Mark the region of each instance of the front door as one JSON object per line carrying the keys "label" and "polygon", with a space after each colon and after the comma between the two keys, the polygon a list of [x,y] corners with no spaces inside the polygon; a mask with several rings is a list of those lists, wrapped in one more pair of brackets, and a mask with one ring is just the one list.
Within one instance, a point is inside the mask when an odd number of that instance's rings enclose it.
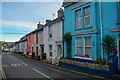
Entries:
{"label": "front door", "polygon": [[38,47],[36,47],[36,57],[38,57]]}
{"label": "front door", "polygon": [[59,57],[62,53],[62,46],[60,45],[58,45],[58,55]]}
{"label": "front door", "polygon": [[41,52],[44,53],[44,46],[41,47]]}

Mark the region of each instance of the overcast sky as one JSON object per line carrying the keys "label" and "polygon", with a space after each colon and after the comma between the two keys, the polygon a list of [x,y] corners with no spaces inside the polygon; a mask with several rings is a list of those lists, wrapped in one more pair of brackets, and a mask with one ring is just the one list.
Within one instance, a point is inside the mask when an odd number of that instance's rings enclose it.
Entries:
{"label": "overcast sky", "polygon": [[[51,20],[56,18],[57,17],[57,13],[58,9],[62,6],[62,1],[58,2],[2,2],[2,39],[0,39],[0,40],[12,42],[17,41],[23,36],[28,33],[35,29],[36,29],[37,26],[36,26],[38,22],[42,22],[40,23],[45,24],[45,20],[47,19],[51,19]],[[55,16],[52,15],[55,14]],[[17,34],[14,34],[15,33]]]}

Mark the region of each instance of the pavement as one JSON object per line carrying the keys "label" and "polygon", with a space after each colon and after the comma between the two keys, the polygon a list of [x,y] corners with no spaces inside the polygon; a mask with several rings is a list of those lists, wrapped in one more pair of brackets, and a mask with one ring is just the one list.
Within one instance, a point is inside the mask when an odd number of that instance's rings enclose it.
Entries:
{"label": "pavement", "polygon": [[1,63],[2,61],[2,56],[0,51],[0,73],[1,71],[0,75],[0,79],[2,79],[2,73],[1,75],[2,71]]}
{"label": "pavement", "polygon": [[101,77],[97,77],[93,75],[88,75],[80,73],[77,73],[73,72],[60,69],[56,68],[53,67],[43,63],[39,61],[37,61],[24,57],[22,57],[16,54],[8,52],[4,52],[6,53],[3,53],[2,60],[2,67],[5,73],[6,77],[8,80],[11,79],[22,79],[20,80],[27,79],[34,79],[32,80],[37,79],[42,80],[46,79],[51,80],[62,80],[60,79],[65,80],[81,80],[79,79],[84,80],[82,79],[91,80],[97,80],[95,79],[101,80],[105,80],[108,78]]}

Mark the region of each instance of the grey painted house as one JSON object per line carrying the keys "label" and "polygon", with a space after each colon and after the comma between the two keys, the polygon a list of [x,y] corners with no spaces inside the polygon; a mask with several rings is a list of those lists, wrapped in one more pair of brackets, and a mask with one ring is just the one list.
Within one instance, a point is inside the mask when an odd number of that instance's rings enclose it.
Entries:
{"label": "grey painted house", "polygon": [[24,55],[27,54],[27,40],[26,36],[23,36],[20,40],[20,46],[19,44],[20,50],[19,48],[20,52]]}

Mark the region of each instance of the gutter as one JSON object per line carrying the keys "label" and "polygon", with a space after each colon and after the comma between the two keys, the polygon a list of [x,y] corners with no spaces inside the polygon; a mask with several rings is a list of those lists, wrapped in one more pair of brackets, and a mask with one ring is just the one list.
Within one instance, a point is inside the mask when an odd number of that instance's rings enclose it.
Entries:
{"label": "gutter", "polygon": [[103,61],[103,44],[102,46],[103,40],[103,32],[102,29],[103,31],[103,26],[101,25],[103,25],[102,21],[102,17],[101,4],[101,0],[99,0],[100,10],[100,20],[101,32],[101,47],[102,59]]}

